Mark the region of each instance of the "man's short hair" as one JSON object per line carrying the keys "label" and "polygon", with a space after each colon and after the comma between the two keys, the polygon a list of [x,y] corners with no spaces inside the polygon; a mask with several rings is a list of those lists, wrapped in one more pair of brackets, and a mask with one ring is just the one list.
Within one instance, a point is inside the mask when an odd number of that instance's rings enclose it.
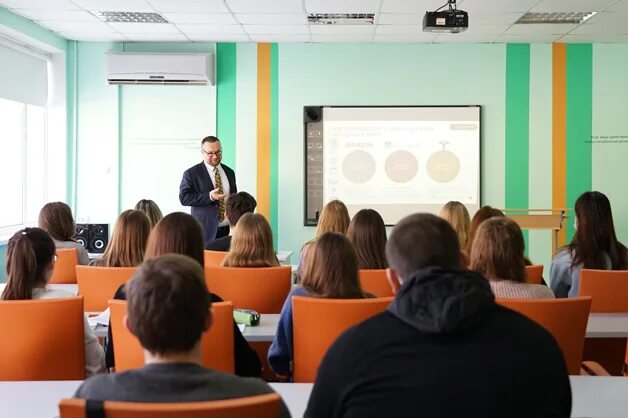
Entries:
{"label": "man's short hair", "polygon": [[211,143],[220,142],[220,140],[215,136],[208,136],[204,138],[203,137],[201,144],[202,145],[207,142],[207,143]]}
{"label": "man's short hair", "polygon": [[448,222],[434,215],[423,213],[408,216],[401,220],[394,228],[386,245],[386,256],[390,267],[395,270],[401,279],[409,279],[414,272],[420,269],[433,266],[448,267],[456,267],[460,265],[460,248],[457,235]]}
{"label": "man's short hair", "polygon": [[253,196],[246,192],[242,191],[237,193],[231,194],[227,197],[225,205],[225,210],[231,226],[235,226],[242,215],[246,213],[253,213],[256,207],[257,203]]}
{"label": "man's short hair", "polygon": [[210,312],[211,302],[205,282],[202,268],[198,262],[189,257],[175,254],[167,254],[144,262],[126,285],[128,305],[128,323],[132,333],[138,338],[142,346],[151,353],[160,354],[169,354],[190,351],[199,341],[205,329]]}

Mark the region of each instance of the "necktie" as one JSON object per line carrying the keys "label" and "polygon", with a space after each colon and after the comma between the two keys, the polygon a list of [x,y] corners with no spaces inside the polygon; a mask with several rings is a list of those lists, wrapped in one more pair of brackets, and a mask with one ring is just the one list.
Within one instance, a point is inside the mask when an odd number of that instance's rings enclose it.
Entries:
{"label": "necktie", "polygon": [[[222,181],[218,168],[214,166],[214,185],[217,190],[219,194],[223,194]],[[222,200],[218,201],[218,210],[217,217],[220,222],[224,221],[225,206],[223,198]]]}

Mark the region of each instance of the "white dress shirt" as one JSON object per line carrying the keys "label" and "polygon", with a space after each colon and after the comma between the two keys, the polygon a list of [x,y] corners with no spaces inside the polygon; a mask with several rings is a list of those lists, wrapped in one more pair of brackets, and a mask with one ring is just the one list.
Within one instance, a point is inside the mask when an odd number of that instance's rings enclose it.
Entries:
{"label": "white dress shirt", "polygon": [[[224,196],[230,194],[230,186],[229,181],[225,172],[221,164],[219,164],[216,166],[218,169],[218,173],[220,176]],[[214,170],[214,166],[204,162],[209,174],[212,184],[216,187],[215,175]],[[220,226],[227,226],[230,224],[226,218],[218,224]],[[210,194],[210,199],[213,200],[211,196]]]}

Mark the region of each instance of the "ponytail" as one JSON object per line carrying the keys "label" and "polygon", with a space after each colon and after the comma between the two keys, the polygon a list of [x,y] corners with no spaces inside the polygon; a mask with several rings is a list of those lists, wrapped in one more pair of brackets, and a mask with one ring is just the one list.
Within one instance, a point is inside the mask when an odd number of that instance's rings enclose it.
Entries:
{"label": "ponytail", "polygon": [[33,288],[47,284],[46,271],[55,254],[55,245],[48,233],[38,228],[27,228],[18,232],[9,240],[6,265],[7,279],[7,284],[0,299],[5,300],[25,300],[32,299]]}

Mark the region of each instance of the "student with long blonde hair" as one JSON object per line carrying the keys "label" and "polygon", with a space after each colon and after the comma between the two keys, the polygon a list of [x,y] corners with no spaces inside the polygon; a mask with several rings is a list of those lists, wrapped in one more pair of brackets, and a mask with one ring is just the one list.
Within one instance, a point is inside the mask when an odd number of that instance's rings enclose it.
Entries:
{"label": "student with long blonde hair", "polygon": [[94,260],[90,265],[101,267],[134,267],[140,265],[143,260],[148,238],[150,231],[150,222],[148,218],[142,211],[136,210],[127,210],[118,215],[110,241],[106,248],[102,258]]}
{"label": "student with long blonde hair", "polygon": [[[47,284],[53,273],[56,258],[55,251],[55,244],[47,232],[39,228],[25,228],[12,236],[8,244],[6,268],[7,276],[7,283],[0,299],[5,300],[24,300],[53,299],[73,297],[73,294],[64,290],[48,288]],[[103,350],[88,323],[84,317],[85,368],[87,376],[95,374],[104,369],[104,355]],[[19,322],[19,317],[14,319]],[[45,346],[40,348],[46,350]],[[43,322],[47,318],[42,318]]]}
{"label": "student with long blonde hair", "polygon": [[373,297],[362,290],[358,274],[358,260],[352,245],[346,237],[338,233],[330,232],[322,235],[312,244],[302,280],[300,286],[294,287],[288,296],[282,308],[276,334],[268,353],[269,364],[276,373],[283,376],[290,376],[292,372],[290,365],[293,358],[292,296],[305,296],[338,299],[357,299]]}
{"label": "student with long blonde hair", "polygon": [[133,209],[141,211],[149,218],[151,230],[163,217],[162,213],[159,207],[153,200],[147,199],[143,199],[139,200]]}
{"label": "student with long blonde hair", "polygon": [[470,227],[471,221],[469,213],[465,205],[458,201],[450,201],[445,204],[441,210],[439,216],[446,221],[452,226],[458,237],[461,248],[466,248],[469,237]]}
{"label": "student with long blonde hair", "polygon": [[224,267],[271,267],[280,266],[273,248],[273,240],[271,227],[265,217],[259,214],[245,213],[239,220],[235,228],[229,252],[228,252],[221,265]]}
{"label": "student with long blonde hair", "polygon": [[76,226],[71,209],[66,203],[60,202],[50,202],[43,206],[39,213],[38,222],[38,227],[46,231],[51,237],[55,243],[55,247],[61,249],[72,248],[76,248],[78,264],[83,265],[89,264],[89,257],[87,251],[83,245],[74,239],[76,232]]}

